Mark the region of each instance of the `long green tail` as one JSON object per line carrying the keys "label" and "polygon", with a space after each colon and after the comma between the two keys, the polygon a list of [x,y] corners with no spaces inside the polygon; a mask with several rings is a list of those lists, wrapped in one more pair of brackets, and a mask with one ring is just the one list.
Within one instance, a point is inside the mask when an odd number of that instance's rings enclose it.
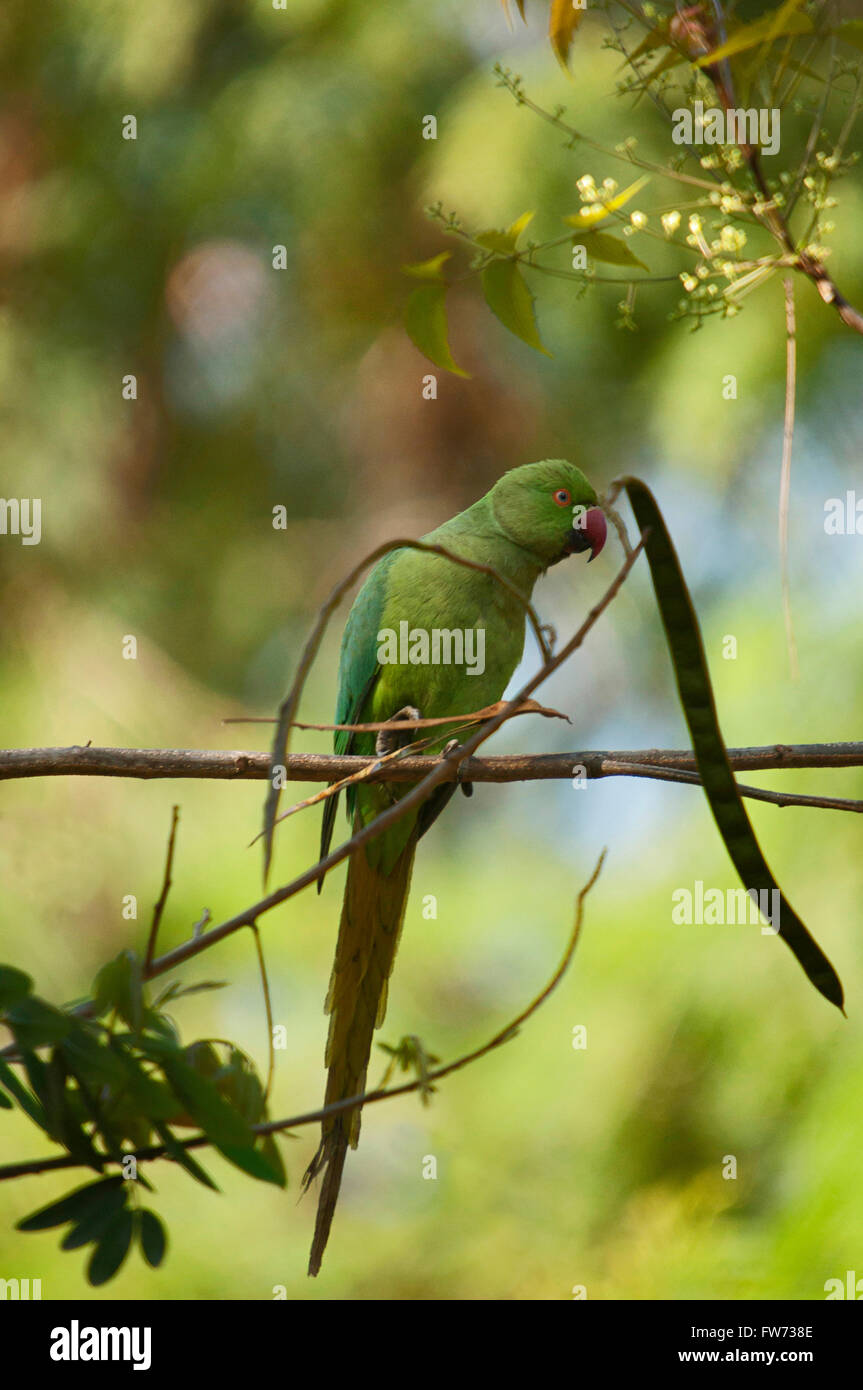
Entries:
{"label": "long green tail", "polygon": [[[416,844],[413,837],[387,876],[369,863],[364,845],[350,857],[335,959],[325,1009],[331,1016],[325,1059],[328,1070],[325,1105],[364,1092],[374,1030],[382,1024],[386,1010],[388,983],[397,950],[409,889]],[[319,1272],[337,1201],[348,1146],[357,1148],[361,1117],[359,1108],[323,1120],[320,1145],[303,1179],[306,1187],[323,1171],[308,1272],[312,1277]]]}

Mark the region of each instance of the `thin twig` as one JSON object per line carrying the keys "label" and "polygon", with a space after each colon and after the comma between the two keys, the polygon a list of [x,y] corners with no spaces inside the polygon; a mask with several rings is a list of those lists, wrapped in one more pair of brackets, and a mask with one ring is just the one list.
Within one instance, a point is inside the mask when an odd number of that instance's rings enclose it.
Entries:
{"label": "thin twig", "polygon": [[786,217],[790,222],[803,184],[803,180],[809,168],[819,140],[828,102],[833,88],[833,74],[835,63],[836,35],[831,40],[829,75],[824,87],[820,104],[815,114],[803,156],[797,170],[794,181],[786,201]]}
{"label": "thin twig", "polygon": [[[306,731],[325,732],[345,731],[350,732],[378,732],[392,729],[412,731],[427,728],[435,728],[447,725],[473,724],[489,718],[498,713],[504,702],[498,701],[475,712],[419,719],[393,718],[384,721],[360,723],[309,723],[295,720],[291,727]],[[568,716],[557,710],[543,706],[534,701],[526,701],[513,717],[525,714],[538,714],[545,717],[562,719],[571,722]],[[256,723],[278,723],[277,716],[234,716],[221,719],[223,724]]]}
{"label": "thin twig", "polygon": [[175,804],[172,809],[172,818],[167,850],[163,883],[160,895],[155,906],[144,959],[144,967],[145,971],[150,964],[154,954],[159,927],[172,882],[171,878],[176,834],[179,816],[179,807]]}
{"label": "thin twig", "polygon": [[[602,509],[613,523],[624,552],[627,556],[631,554],[632,548],[625,522],[619,511],[613,506],[609,494],[608,498],[601,499]],[[613,493],[616,497],[619,488]]]}
{"label": "thin twig", "polygon": [[[738,783],[738,790],[742,796],[783,807],[793,805],[813,808],[830,809],[863,813],[863,800],[814,796],[796,793],[779,792]],[[627,764],[625,760],[614,761],[610,759],[603,764],[603,776],[624,775],[701,786],[701,780],[697,773],[642,764],[638,765]]]}
{"label": "thin twig", "polygon": [[268,978],[259,929],[256,922],[250,923],[254,939],[261,977],[264,1000],[268,1034],[268,1063],[267,1080],[264,1095],[266,1100],[269,1096],[274,1076],[275,1064],[274,1026]]}
{"label": "thin twig", "polygon": [[795,417],[796,381],[796,325],[793,280],[789,275],[784,280],[786,324],[786,386],[778,520],[783,612],[790,671],[793,681],[800,677],[796,642],[794,633],[790,589],[788,527],[789,518],[791,465]]}
{"label": "thin twig", "polygon": [[505,86],[515,98],[518,104],[526,107],[548,123],[556,127],[568,136],[570,141],[581,143],[610,158],[624,162],[658,176],[713,192],[716,186],[715,181],[684,173],[641,158],[632,154],[630,150],[623,151],[604,145],[581,132],[563,120],[560,116],[541,107],[520,90],[514,90],[510,81],[502,80],[501,85]]}

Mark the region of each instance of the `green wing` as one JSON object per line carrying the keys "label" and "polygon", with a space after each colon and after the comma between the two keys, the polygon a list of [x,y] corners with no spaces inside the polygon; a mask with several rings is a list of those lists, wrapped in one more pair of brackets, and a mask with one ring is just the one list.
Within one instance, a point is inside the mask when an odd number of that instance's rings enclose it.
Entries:
{"label": "green wing", "polygon": [[[389,570],[398,552],[393,552],[382,559],[369,576],[351,608],[342,637],[339,670],[339,686],[336,706],[335,723],[358,723],[361,713],[378,678],[380,668],[377,661],[378,635],[385,603]],[[339,796],[335,795],[325,802],[322,825],[320,858],[324,858],[329,851],[334,828]],[[334,734],[334,750],[336,754],[349,755],[355,747],[356,735],[346,730],[337,730]],[[347,793],[348,813],[352,818],[356,799],[356,786],[351,786]],[[322,877],[318,882],[319,893],[323,883]]]}

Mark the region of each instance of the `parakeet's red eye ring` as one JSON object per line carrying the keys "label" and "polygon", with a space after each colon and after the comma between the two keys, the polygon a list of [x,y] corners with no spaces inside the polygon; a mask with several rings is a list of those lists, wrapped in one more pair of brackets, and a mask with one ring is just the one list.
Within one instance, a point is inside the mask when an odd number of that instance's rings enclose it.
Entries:
{"label": "parakeet's red eye ring", "polygon": [[569,491],[565,489],[559,489],[554,494],[554,499],[557,504],[562,507],[568,507],[571,502],[571,497]]}

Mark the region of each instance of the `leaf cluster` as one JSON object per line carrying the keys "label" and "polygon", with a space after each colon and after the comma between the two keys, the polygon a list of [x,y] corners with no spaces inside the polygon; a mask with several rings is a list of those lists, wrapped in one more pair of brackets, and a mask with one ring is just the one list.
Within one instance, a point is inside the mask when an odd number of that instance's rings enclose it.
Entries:
{"label": "leaf cluster", "polygon": [[[15,967],[0,964],[0,1020],[13,1036],[11,1061],[0,1055],[0,1109],[18,1108],[74,1161],[92,1168],[101,1179],[20,1221],[19,1230],[30,1231],[71,1223],[62,1243],[63,1250],[93,1245],[87,1276],[92,1284],[103,1283],[117,1272],[136,1237],[148,1263],[156,1268],[165,1252],[165,1234],[157,1216],[136,1204],[139,1188],[153,1189],[140,1161],[155,1140],[193,1179],[216,1191],[217,1185],[177,1136],[177,1128],[193,1127],[235,1167],[256,1179],[285,1187],[287,1176],[274,1137],[255,1134],[254,1127],[267,1119],[265,1090],[250,1058],[234,1044],[216,1039],[200,1039],[184,1046],[175,1023],[160,1005],[196,991],[219,987],[214,981],[184,987],[175,981],[152,1003],[148,1000],[141,961],[134,951],[124,950],[97,973],[91,999],[60,1009],[33,993],[33,979]],[[103,1176],[108,1165],[119,1165],[120,1175]]]}

